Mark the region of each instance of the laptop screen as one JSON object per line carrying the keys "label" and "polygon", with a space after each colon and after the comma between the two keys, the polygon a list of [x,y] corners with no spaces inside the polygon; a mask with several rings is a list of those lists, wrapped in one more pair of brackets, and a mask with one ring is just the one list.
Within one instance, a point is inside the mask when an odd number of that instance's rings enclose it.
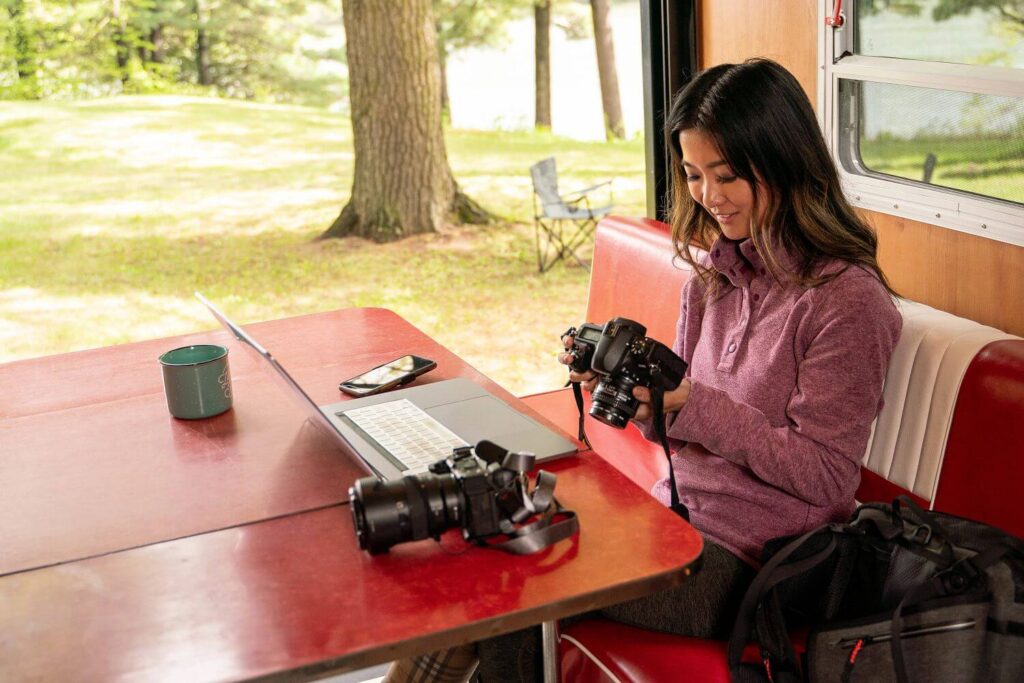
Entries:
{"label": "laptop screen", "polygon": [[194,295],[207,307],[220,324],[234,336],[250,354],[258,359],[261,366],[269,365],[277,379],[283,383],[288,393],[302,409],[312,423],[322,430],[336,442],[347,455],[352,457],[358,462],[363,462],[356,450],[335,427],[311,398],[272,355],[248,333],[232,321],[198,291]]}

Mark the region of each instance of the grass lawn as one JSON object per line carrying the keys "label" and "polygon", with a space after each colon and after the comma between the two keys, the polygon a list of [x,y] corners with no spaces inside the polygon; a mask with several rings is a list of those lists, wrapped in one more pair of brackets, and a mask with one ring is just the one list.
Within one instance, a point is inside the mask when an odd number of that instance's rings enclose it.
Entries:
{"label": "grass lawn", "polygon": [[466,191],[505,220],[488,227],[458,227],[381,246],[356,238],[312,242],[337,216],[350,191],[353,160],[350,124],[346,118],[323,110],[197,98],[154,96],[62,103],[0,102],[0,362],[214,328],[212,318],[191,295],[198,288],[242,323],[352,306],[383,306],[395,310],[518,395],[559,386],[565,376],[554,360],[560,331],[583,320],[589,275],[583,268],[560,266],[539,276],[533,251],[530,165],[545,156],[556,156],[565,191],[613,178],[617,214],[644,214],[643,142],[587,143],[533,133],[448,131],[448,154],[455,176]]}
{"label": "grass lawn", "polygon": [[931,140],[892,140],[862,141],[860,151],[865,165],[871,170],[917,181],[922,180],[924,162],[929,153],[936,155],[936,163],[931,180],[932,184],[1017,202],[1024,202],[1024,143],[1019,140],[955,138],[945,139],[938,138]]}

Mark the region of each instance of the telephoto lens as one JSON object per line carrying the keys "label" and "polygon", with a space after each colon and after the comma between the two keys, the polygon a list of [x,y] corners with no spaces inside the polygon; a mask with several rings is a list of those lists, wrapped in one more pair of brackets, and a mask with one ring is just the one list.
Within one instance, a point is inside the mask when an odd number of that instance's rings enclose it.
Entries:
{"label": "telephoto lens", "polygon": [[439,537],[442,532],[460,525],[463,517],[462,496],[452,475],[423,474],[385,482],[373,477],[365,477],[357,480],[349,490],[349,499],[359,547],[373,554],[384,553],[398,543]]}
{"label": "telephoto lens", "polygon": [[[528,472],[534,467],[535,455],[526,451],[512,452],[484,439],[475,447],[461,446],[454,448],[450,457],[430,464],[428,473],[406,476],[399,480],[385,482],[373,477],[360,478],[349,490],[350,506],[359,547],[373,554],[385,553],[396,544],[430,538],[440,542],[440,535],[449,529],[460,527],[465,540],[519,554],[534,552],[575,533],[579,529],[575,514],[560,507],[554,497],[555,474],[538,471],[536,488],[530,493]],[[508,538],[489,545],[486,540],[500,535]],[[561,516],[558,522],[551,522],[556,513]]]}

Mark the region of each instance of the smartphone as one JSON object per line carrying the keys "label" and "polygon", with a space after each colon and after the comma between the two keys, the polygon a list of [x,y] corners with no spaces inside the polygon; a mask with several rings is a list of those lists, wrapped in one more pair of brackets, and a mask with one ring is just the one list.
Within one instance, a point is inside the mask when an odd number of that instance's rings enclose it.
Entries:
{"label": "smartphone", "polygon": [[381,365],[350,379],[343,381],[339,384],[339,389],[346,394],[359,397],[373,395],[405,384],[436,367],[436,361],[412,355],[407,355]]}

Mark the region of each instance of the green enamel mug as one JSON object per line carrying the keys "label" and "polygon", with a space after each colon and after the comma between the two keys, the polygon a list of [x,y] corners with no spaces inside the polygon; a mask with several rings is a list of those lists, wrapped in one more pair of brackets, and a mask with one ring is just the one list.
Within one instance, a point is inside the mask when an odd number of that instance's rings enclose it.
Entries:
{"label": "green enamel mug", "polygon": [[228,349],[218,345],[193,345],[178,348],[168,351],[159,357],[162,369],[164,387],[168,410],[174,417],[182,419],[201,419],[221,414],[232,407],[232,391],[228,361]]}

